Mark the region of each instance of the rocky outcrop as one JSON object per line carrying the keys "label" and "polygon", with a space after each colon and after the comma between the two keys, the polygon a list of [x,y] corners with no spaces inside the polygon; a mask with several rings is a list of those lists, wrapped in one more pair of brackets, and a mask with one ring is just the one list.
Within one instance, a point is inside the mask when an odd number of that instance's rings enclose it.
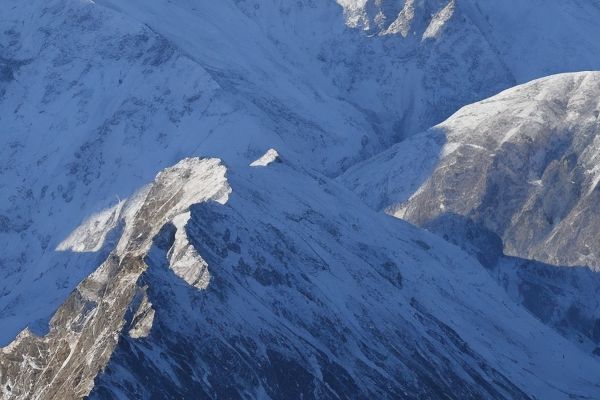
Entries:
{"label": "rocky outcrop", "polygon": [[[116,248],[96,271],[81,283],[57,311],[50,322],[50,332],[42,337],[37,337],[27,330],[23,331],[14,342],[0,350],[0,385],[3,389],[3,399],[75,399],[84,397],[92,390],[95,377],[107,365],[126,323],[126,315],[133,305],[137,293],[146,290],[138,285],[139,276],[148,268],[144,259],[152,243],[152,239],[164,225],[186,211],[191,204],[210,200],[225,201],[229,192],[225,177],[225,168],[216,160],[188,159],[159,174],[144,198],[140,199],[139,210],[128,220],[124,221],[126,227]],[[133,317],[129,333],[133,337],[142,337],[149,328],[153,313],[146,298],[144,294]]]}

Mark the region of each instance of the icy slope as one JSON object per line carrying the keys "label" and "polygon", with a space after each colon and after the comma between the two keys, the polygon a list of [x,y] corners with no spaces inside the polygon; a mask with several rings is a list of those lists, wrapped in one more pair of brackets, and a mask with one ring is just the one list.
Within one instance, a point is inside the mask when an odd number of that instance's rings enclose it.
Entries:
{"label": "icy slope", "polygon": [[[120,2],[113,0],[102,0],[97,3],[114,9],[151,27],[196,61],[206,66],[216,81],[237,88],[237,94],[253,98],[262,91],[277,100],[283,99],[294,108],[308,108],[314,113],[330,115],[334,109],[323,108],[323,96],[340,100],[338,107],[354,108],[355,118],[360,115],[367,119],[370,125],[360,136],[348,135],[362,140],[369,150],[380,148],[440,121],[464,104],[483,98],[514,84],[514,79],[485,39],[471,22],[458,17],[442,37],[423,42],[412,37],[393,36],[385,40],[345,26],[341,7],[334,1],[313,2],[305,0],[291,3],[279,0],[248,0],[211,3],[180,0],[173,2],[162,0]],[[252,99],[253,103],[269,112],[278,111],[261,99]],[[298,102],[290,104],[290,96],[309,89]],[[343,133],[346,124],[338,124],[335,133]],[[209,17],[210,23],[203,23]]]}
{"label": "icy slope", "polygon": [[472,24],[478,29],[476,35],[482,35],[517,81],[521,83],[542,76],[560,72],[598,69],[598,30],[597,17],[600,10],[600,2],[596,0],[534,0],[525,2],[518,0],[497,1],[491,0],[336,0],[344,9],[348,26],[385,36],[394,35],[422,40],[434,38],[441,39],[457,26],[461,26],[465,34],[467,25]]}
{"label": "icy slope", "polygon": [[513,0],[496,1],[492,0],[458,0],[457,4],[478,28],[499,55],[520,84],[547,75],[563,72],[594,70],[599,70],[597,57],[600,44],[596,39],[600,33],[596,18],[600,10],[600,0],[533,0],[529,1]]}
{"label": "icy slope", "polygon": [[[138,199],[135,213],[125,218],[125,228],[114,250],[101,267],[82,283],[55,315],[49,335],[39,339],[26,332],[0,354],[0,386],[6,399],[78,397],[92,390],[91,398],[301,398],[471,398],[518,399],[600,395],[594,374],[599,364],[513,303],[479,263],[449,244],[403,222],[368,209],[336,183],[285,162],[232,168],[224,178],[225,168],[216,160],[187,159],[161,173]],[[203,261],[194,265],[206,269],[208,286],[201,288],[189,283],[171,256],[183,237]]]}
{"label": "icy slope", "polygon": [[575,267],[555,266],[533,261],[510,257],[501,257],[495,266],[491,267],[490,272],[505,289],[510,297],[516,302],[524,306],[541,321],[569,339],[588,354],[600,355],[600,278],[597,273],[586,267]]}

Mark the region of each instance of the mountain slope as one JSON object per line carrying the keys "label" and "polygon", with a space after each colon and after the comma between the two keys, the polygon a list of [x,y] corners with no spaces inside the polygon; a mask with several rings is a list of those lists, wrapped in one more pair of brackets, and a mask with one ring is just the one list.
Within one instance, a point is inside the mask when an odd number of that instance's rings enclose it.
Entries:
{"label": "mountain slope", "polygon": [[[482,102],[465,107],[445,122],[405,143],[401,143],[370,161],[351,170],[342,178],[373,206],[387,209],[391,214],[435,229],[436,220],[442,225],[444,218],[464,218],[500,237],[506,254],[524,258],[535,259],[557,265],[579,265],[600,266],[600,253],[596,245],[600,224],[596,210],[599,203],[600,121],[600,73],[564,74],[546,78],[509,90]],[[411,174],[414,165],[423,165],[416,174]],[[428,148],[428,152],[419,152],[423,148]]]}
{"label": "mountain slope", "polygon": [[[54,251],[76,226],[91,215],[117,204],[162,169],[191,154],[218,154],[232,164],[246,164],[271,145],[288,151],[289,158],[303,156],[306,162],[321,170],[338,170],[344,159],[352,159],[363,151],[363,132],[369,132],[369,127],[359,113],[339,100],[315,93],[313,88],[298,89],[285,78],[286,89],[282,91],[274,80],[284,81],[282,67],[260,58],[259,66],[227,69],[226,59],[238,49],[223,52],[221,69],[207,66],[188,56],[176,45],[148,27],[120,13],[90,2],[68,1],[9,2],[3,14],[7,26],[0,49],[3,75],[0,85],[1,174],[0,179],[0,318],[2,326],[0,342],[5,344],[27,325],[42,332],[46,320],[72,288],[97,266],[98,258],[80,254],[68,256]],[[225,31],[224,27],[199,42],[204,44]],[[47,291],[46,298],[31,297],[28,293]],[[227,36],[222,41],[235,45],[237,41]],[[262,66],[270,71],[249,73]],[[261,80],[247,81],[260,72]],[[328,116],[314,110],[329,109]],[[252,98],[242,95],[242,91],[252,93]],[[237,59],[247,62],[243,52]],[[260,88],[268,76],[270,84]],[[272,92],[280,92],[279,98],[273,97]]]}
{"label": "mountain slope", "polygon": [[[54,316],[49,336],[37,338],[26,332],[0,354],[1,384],[7,399],[30,398],[79,397],[93,388],[91,398],[214,398],[218,397],[415,398],[429,397],[466,398],[558,398],[598,394],[593,372],[598,363],[514,304],[476,261],[445,242],[400,221],[368,210],[339,186],[284,161],[263,166],[231,168],[224,179],[225,168],[216,160],[187,159],[159,174],[155,182],[140,194],[132,212],[124,216],[124,229],[114,250],[100,268],[83,282]],[[193,256],[200,281],[181,273],[180,264]]]}
{"label": "mountain slope", "polygon": [[600,72],[559,75],[542,79],[506,91],[487,100],[465,107],[445,122],[396,146],[347,172],[340,179],[373,207],[427,228],[471,253],[490,269],[514,300],[523,304],[538,317],[590,352],[600,347],[600,306],[595,300],[600,282],[597,273],[580,269],[562,270],[565,266],[580,266],[597,270],[600,263],[597,241],[600,222],[597,211],[600,202],[598,171],[600,148]]}

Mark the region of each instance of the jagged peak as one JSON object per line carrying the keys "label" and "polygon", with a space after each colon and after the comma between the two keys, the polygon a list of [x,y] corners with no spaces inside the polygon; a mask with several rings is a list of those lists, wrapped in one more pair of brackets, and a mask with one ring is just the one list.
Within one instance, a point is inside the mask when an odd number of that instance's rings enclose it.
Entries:
{"label": "jagged peak", "polygon": [[[146,289],[138,287],[138,280],[147,267],[146,260],[154,240],[166,225],[170,224],[180,231],[171,251],[171,269],[185,281],[192,275],[197,279],[190,283],[200,289],[206,277],[204,273],[190,274],[186,267],[197,267],[192,263],[177,264],[188,246],[184,233],[191,205],[208,201],[227,202],[231,190],[226,175],[227,169],[218,158],[206,159],[194,157],[184,159],[172,167],[162,170],[141,196],[135,196],[137,204],[130,206],[135,212],[125,213],[113,218],[127,218],[124,222],[126,226],[116,247],[98,269],[82,282],[57,311],[51,319],[49,332],[44,336],[33,336],[28,329],[23,330],[14,341],[0,351],[0,379],[7,370],[15,377],[29,369],[28,375],[11,389],[11,396],[18,398],[56,398],[59,389],[62,398],[80,398],[86,396],[92,388],[95,376],[106,364],[126,321],[126,313],[129,308],[137,308],[130,323],[129,335],[133,338],[141,338],[148,335],[154,319],[154,309],[146,294]],[[77,382],[71,382],[64,388],[58,389],[48,384],[56,380],[72,381],[77,376]],[[13,358],[14,353],[31,361],[26,365]],[[99,234],[98,230],[79,227],[77,231]],[[54,365],[61,365],[56,371],[46,371]],[[77,243],[69,243],[75,249],[80,248]],[[93,218],[87,220],[88,225],[96,222]],[[104,224],[106,230],[112,224]],[[101,330],[106,336],[98,335]],[[30,369],[31,362],[36,368]],[[90,240],[83,236],[82,241]]]}
{"label": "jagged peak", "polygon": [[420,36],[424,39],[438,37],[443,27],[453,14],[456,6],[455,0],[336,0],[343,7],[347,26],[361,29],[383,35],[399,35],[406,38],[412,35]]}

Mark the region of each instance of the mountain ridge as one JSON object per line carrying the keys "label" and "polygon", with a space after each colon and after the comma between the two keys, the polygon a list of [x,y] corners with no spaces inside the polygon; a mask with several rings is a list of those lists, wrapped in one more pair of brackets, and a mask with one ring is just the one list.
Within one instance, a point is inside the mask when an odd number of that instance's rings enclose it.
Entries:
{"label": "mountain ridge", "polygon": [[[146,397],[159,394],[163,397],[256,397],[280,398],[311,395],[320,398],[381,396],[385,398],[447,395],[453,398],[526,398],[593,393],[593,369],[597,362],[511,301],[480,264],[459,249],[404,222],[370,211],[336,183],[287,162],[225,169],[218,159],[187,159],[159,174],[132,214],[125,214],[125,227],[110,257],[76,289],[53,318],[50,334],[38,338],[26,332],[0,354],[0,385],[9,398],[51,398],[60,392],[66,397],[117,398]],[[208,274],[207,285],[198,286],[177,268],[180,229],[203,262],[193,264]],[[548,386],[552,371],[560,371],[561,379]],[[185,226],[176,221],[185,215]]]}

